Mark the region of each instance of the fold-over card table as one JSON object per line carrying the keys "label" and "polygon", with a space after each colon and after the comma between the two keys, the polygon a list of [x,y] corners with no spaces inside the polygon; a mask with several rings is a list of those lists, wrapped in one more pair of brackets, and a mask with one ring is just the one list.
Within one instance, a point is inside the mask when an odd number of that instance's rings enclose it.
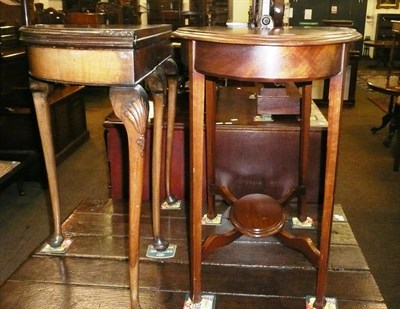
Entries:
{"label": "fold-over card table", "polygon": [[[21,39],[26,43],[29,62],[29,69],[31,78],[30,85],[34,101],[44,153],[54,220],[54,233],[48,245],[56,250],[62,245],[64,238],[61,230],[59,192],[57,181],[55,160],[51,129],[50,109],[47,99],[54,83],[110,87],[110,99],[114,111],[124,124],[128,135],[129,151],[129,171],[130,175],[129,194],[129,260],[131,299],[132,308],[140,308],[138,297],[138,271],[139,225],[143,180],[144,138],[148,120],[148,97],[141,83],[145,78],[152,94],[155,106],[163,106],[166,92],[167,76],[176,74],[176,66],[170,58],[172,50],[170,43],[171,25],[152,25],[144,26],[122,25],[101,25],[97,26],[85,25],[34,25],[21,28]],[[159,225],[154,229],[155,239],[163,248],[166,244],[159,238]],[[159,205],[152,211],[156,213],[155,221],[159,220]],[[176,81],[168,84],[171,89],[176,87]]]}

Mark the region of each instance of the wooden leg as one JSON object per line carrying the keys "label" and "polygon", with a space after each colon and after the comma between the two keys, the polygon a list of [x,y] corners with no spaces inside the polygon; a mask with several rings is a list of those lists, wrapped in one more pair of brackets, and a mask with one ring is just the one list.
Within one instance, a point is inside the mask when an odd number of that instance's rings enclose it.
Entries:
{"label": "wooden leg", "polygon": [[224,199],[227,204],[232,206],[237,200],[237,199],[230,191],[226,186],[220,185],[210,184],[209,187],[210,193],[219,195]]}
{"label": "wooden leg", "polygon": [[137,309],[140,308],[138,291],[139,287],[138,277],[139,271],[139,233],[142,198],[144,159],[145,133],[146,132],[148,116],[147,95],[143,88],[139,85],[132,87],[112,87],[110,90],[110,99],[115,113],[123,123],[127,131],[129,152],[129,173],[130,177],[129,186],[129,264],[130,284],[131,308]]}
{"label": "wooden leg", "polygon": [[[400,104],[396,104],[394,111],[395,130],[396,132],[394,150],[394,156],[393,171],[399,172],[400,160]],[[396,99],[397,101],[397,96]]]}
{"label": "wooden leg", "polygon": [[170,205],[171,205],[177,202],[177,199],[172,193],[170,185],[171,181],[172,152],[173,142],[174,127],[175,123],[176,109],[177,92],[178,84],[178,69],[176,63],[171,58],[163,64],[163,68],[165,73],[167,77],[168,89],[168,101],[167,124],[167,135],[166,148],[165,171],[165,176],[166,196],[165,201]]}
{"label": "wooden leg", "polygon": [[[340,118],[343,101],[343,93],[345,77],[345,69],[347,65],[347,57],[343,56],[343,61],[341,64],[341,72],[330,79],[330,87],[329,92],[330,96],[329,105],[328,118],[327,151],[324,190],[324,198],[322,212],[320,247],[320,256],[318,266],[316,296],[316,300],[314,304],[315,308],[323,308],[325,301],[325,297],[327,286],[327,277],[329,257],[330,241],[330,237],[332,229],[333,206],[334,200],[336,174],[337,172],[338,149],[340,130]],[[343,45],[343,55],[349,54],[347,48]]]}
{"label": "wooden leg", "polygon": [[395,135],[396,131],[398,128],[398,119],[400,111],[400,107],[399,106],[396,102],[397,102],[397,96],[391,96],[391,101],[392,99],[394,103],[393,105],[391,115],[392,113],[392,118],[390,119],[388,136],[384,139],[383,143],[385,147],[390,147],[390,146]]}
{"label": "wooden leg", "polygon": [[385,127],[388,123],[389,124],[393,116],[393,110],[395,97],[394,96],[390,96],[390,99],[388,107],[388,111],[382,118],[381,124],[379,127],[375,127],[371,128],[372,133],[374,134]]}
{"label": "wooden leg", "polygon": [[64,238],[62,234],[61,223],[59,193],[56,169],[56,163],[52,133],[50,107],[47,99],[52,87],[50,84],[36,80],[30,78],[30,88],[32,92],[33,98],[39,129],[43,150],[45,163],[48,179],[49,189],[52,208],[54,227],[53,235],[49,241],[49,245],[54,248],[58,248],[63,242]]}
{"label": "wooden leg", "polygon": [[219,248],[223,247],[231,243],[243,235],[241,232],[235,229],[230,230],[232,231],[227,232],[224,234],[213,234],[208,236],[204,242],[202,246],[202,259],[203,261],[213,252]]}
{"label": "wooden leg", "polygon": [[160,196],[161,160],[162,148],[162,136],[163,116],[166,94],[166,82],[165,75],[162,69],[159,66],[146,80],[148,86],[152,94],[154,106],[153,133],[152,165],[152,207],[154,247],[157,251],[165,251],[168,247],[169,243],[161,237],[160,220],[160,206],[161,208]]}
{"label": "wooden leg", "polygon": [[[202,248],[202,262],[213,252],[219,248],[223,247],[231,243],[243,235],[241,232],[235,229],[231,229],[233,230],[227,232],[223,234],[212,234],[208,236],[203,243]],[[218,186],[214,184],[210,184],[208,187],[209,193],[213,195],[218,194],[231,206],[238,200],[230,191],[226,186]]]}
{"label": "wooden leg", "polygon": [[215,184],[215,145],[216,123],[216,83],[210,80],[206,80],[206,172],[207,210],[207,217],[211,220],[215,218],[217,214],[215,206],[215,195],[211,191],[209,186]]}
{"label": "wooden leg", "polygon": [[201,254],[202,226],[201,222],[202,218],[203,174],[204,138],[204,110],[205,76],[194,69],[194,54],[193,50],[195,47],[195,42],[189,42],[189,66],[190,98],[190,162],[191,180],[190,191],[191,219],[190,224],[191,228],[190,233],[190,259],[191,281],[191,298],[194,303],[199,303],[201,300]]}
{"label": "wooden leg", "polygon": [[295,236],[286,231],[283,230],[276,234],[276,236],[282,243],[288,247],[299,251],[305,255],[314,266],[317,266],[320,255],[319,251],[309,237],[299,236]]}
{"label": "wooden leg", "polygon": [[306,180],[308,167],[309,149],[309,137],[310,123],[311,105],[311,101],[312,83],[303,86],[302,94],[301,107],[301,127],[300,132],[299,167],[298,187],[300,188],[298,197],[299,213],[299,217],[301,221],[304,221],[306,218],[307,194],[306,196],[307,189]]}

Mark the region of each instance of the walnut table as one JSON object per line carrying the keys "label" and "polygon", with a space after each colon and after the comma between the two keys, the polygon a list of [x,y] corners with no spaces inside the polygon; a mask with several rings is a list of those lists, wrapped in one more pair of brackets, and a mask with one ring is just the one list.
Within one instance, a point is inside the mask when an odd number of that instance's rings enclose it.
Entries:
{"label": "walnut table", "polygon": [[148,115],[147,95],[140,82],[146,78],[153,95],[154,105],[163,106],[166,86],[165,75],[172,70],[169,65],[171,53],[170,39],[171,25],[133,26],[129,25],[117,26],[36,25],[21,28],[21,38],[27,45],[30,74],[32,78],[30,83],[39,125],[49,183],[50,194],[53,212],[55,232],[50,242],[51,247],[56,248],[61,246],[63,239],[61,228],[59,197],[53,146],[51,136],[51,122],[47,97],[51,90],[53,83],[72,84],[110,87],[110,98],[114,112],[124,123],[128,135],[129,151],[130,175],[129,196],[129,260],[131,299],[132,308],[140,308],[138,297],[138,270],[139,224],[143,182],[144,136],[147,125]]}
{"label": "walnut table", "polygon": [[[201,263],[215,246],[220,246],[219,240],[202,244],[202,205],[203,157],[204,153],[203,138],[204,115],[206,111],[207,135],[207,181],[210,186],[213,181],[213,171],[212,149],[214,141],[212,131],[215,125],[213,118],[215,110],[215,78],[222,78],[245,81],[282,83],[289,82],[301,83],[303,87],[301,112],[302,132],[301,136],[299,182],[301,186],[307,186],[303,182],[307,167],[307,158],[309,118],[311,99],[311,89],[310,82],[314,80],[330,79],[330,95],[328,121],[327,154],[325,172],[325,181],[320,244],[318,249],[303,242],[300,246],[301,250],[312,262],[318,270],[315,307],[322,308],[324,303],[327,284],[327,274],[338,152],[340,118],[344,89],[345,74],[351,43],[362,37],[354,29],[333,27],[309,28],[277,28],[270,30],[239,28],[209,27],[183,27],[172,33],[175,37],[182,40],[187,52],[182,55],[189,68],[190,88],[190,140],[191,160],[190,164],[191,182],[191,230],[190,234],[191,248],[191,298],[195,304],[201,301]],[[244,216],[249,208],[246,202],[255,202],[255,207],[259,207],[262,216],[267,215],[260,205],[270,203],[268,207],[276,209],[276,202],[271,203],[267,197],[256,196],[239,202],[241,210],[235,212],[233,218],[231,213],[231,221],[239,219],[239,225],[247,220],[237,216]],[[273,228],[280,229],[283,217],[277,209]],[[235,205],[235,199],[223,190],[216,191]],[[230,242],[237,235],[229,234],[221,242]],[[257,237],[257,229],[253,228],[253,237]],[[304,190],[300,190],[299,198],[303,196]],[[304,204],[304,198],[300,198],[300,204]],[[301,205],[302,211],[304,215],[304,205]],[[253,221],[262,221],[260,217]],[[285,234],[278,234],[284,238]],[[245,277],[242,284],[246,284]],[[263,151],[259,149],[252,151]]]}

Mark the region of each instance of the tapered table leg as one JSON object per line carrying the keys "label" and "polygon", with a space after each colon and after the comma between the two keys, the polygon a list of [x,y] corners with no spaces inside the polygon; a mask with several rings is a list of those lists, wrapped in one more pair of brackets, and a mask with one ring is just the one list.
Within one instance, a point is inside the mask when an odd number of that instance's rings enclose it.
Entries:
{"label": "tapered table leg", "polygon": [[123,123],[127,131],[129,152],[129,173],[130,177],[129,186],[129,264],[131,307],[135,309],[140,308],[138,295],[139,285],[138,279],[139,269],[139,233],[142,198],[144,159],[145,133],[146,132],[148,117],[148,106],[147,95],[145,91],[139,84],[133,87],[112,87],[110,90],[110,99],[115,113]]}
{"label": "tapered table leg", "polygon": [[167,77],[168,89],[168,101],[167,124],[166,153],[165,164],[165,184],[166,194],[165,201],[168,205],[172,205],[178,201],[177,197],[172,193],[171,188],[171,179],[172,157],[173,137],[175,121],[176,111],[177,92],[178,84],[178,69],[176,64],[174,60],[170,58],[162,66]]}
{"label": "tapered table leg", "polygon": [[201,189],[203,186],[203,165],[204,143],[204,110],[205,88],[205,76],[195,70],[194,65],[195,51],[195,42],[190,41],[189,46],[189,65],[190,87],[190,164],[191,175],[190,202],[192,212],[190,226],[190,257],[191,279],[191,289],[192,293],[191,298],[194,303],[199,303],[201,300],[201,256],[202,227],[201,223],[202,215],[202,199],[203,193]]}
{"label": "tapered table leg", "polygon": [[303,86],[302,90],[301,111],[300,137],[299,162],[298,186],[299,186],[298,204],[299,208],[298,211],[300,220],[302,221],[306,220],[307,192],[307,183],[306,185],[307,177],[308,164],[309,152],[309,141],[310,121],[312,94],[312,84],[310,83]]}
{"label": "tapered table leg", "polygon": [[215,182],[215,146],[216,124],[216,83],[211,80],[206,80],[206,147],[206,181],[207,203],[207,218],[211,220],[215,218],[217,214],[215,206],[215,196],[213,192],[211,192],[210,185],[213,185]]}
{"label": "tapered table leg", "polygon": [[146,80],[149,89],[152,95],[154,106],[153,133],[152,165],[152,207],[153,229],[153,235],[154,239],[153,246],[158,251],[165,251],[168,247],[169,243],[161,237],[160,218],[160,189],[161,167],[162,139],[163,114],[166,96],[166,78],[162,68],[158,67]]}
{"label": "tapered table leg", "polygon": [[[324,199],[322,212],[320,244],[320,257],[318,265],[318,269],[316,291],[316,300],[313,306],[319,309],[324,307],[327,284],[328,267],[331,238],[330,237],[332,229],[332,221],[334,205],[334,197],[338,158],[338,145],[340,133],[340,117],[342,108],[344,83],[345,79],[345,70],[347,63],[347,57],[342,57],[340,73],[330,79],[330,86],[329,90],[330,96],[328,116],[328,123],[329,125],[327,139],[327,153],[325,173],[324,192]],[[348,56],[348,46],[343,45],[343,54]]]}
{"label": "tapered table leg", "polygon": [[56,164],[51,123],[50,106],[48,103],[48,96],[51,90],[52,86],[51,84],[33,79],[30,79],[30,88],[32,92],[33,98],[40,134],[44,156],[45,163],[48,179],[48,183],[52,208],[54,227],[54,231],[52,236],[48,242],[52,248],[56,248],[60,247],[64,239],[61,228],[60,203],[59,196],[58,183],[56,171]]}

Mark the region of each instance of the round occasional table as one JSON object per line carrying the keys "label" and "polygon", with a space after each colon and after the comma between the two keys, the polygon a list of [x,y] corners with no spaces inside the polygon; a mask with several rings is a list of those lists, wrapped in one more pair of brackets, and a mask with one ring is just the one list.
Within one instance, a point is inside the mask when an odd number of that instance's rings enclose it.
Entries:
{"label": "round occasional table", "polygon": [[[315,307],[322,308],[324,303],[327,284],[327,275],[338,153],[340,118],[343,101],[345,74],[351,44],[362,37],[352,28],[328,27],[317,27],[307,28],[299,27],[277,28],[270,30],[218,27],[183,27],[174,32],[173,36],[181,40],[184,50],[183,57],[189,69],[190,105],[190,132],[191,223],[190,240],[191,298],[194,303],[201,302],[201,262],[213,249],[202,249],[202,211],[203,197],[202,193],[204,144],[204,123],[206,117],[207,163],[207,181],[209,186],[213,187],[213,151],[215,120],[215,78],[220,78],[244,81],[281,83],[292,82],[302,85],[301,121],[299,185],[303,188],[307,165],[308,133],[309,126],[311,99],[311,81],[316,80],[330,79],[329,98],[327,153],[325,172],[325,181],[321,228],[321,233],[319,249],[310,246],[303,252],[312,262],[318,270]],[[305,215],[305,190],[299,190],[299,199],[300,217]],[[236,202],[228,193],[227,199]],[[209,216],[214,216],[214,212],[209,210]],[[221,245],[211,241],[216,247]],[[208,208],[212,201],[208,200]],[[219,193],[225,190],[220,188]]]}
{"label": "round occasional table", "polygon": [[379,127],[375,127],[370,130],[375,133],[390,123],[389,128],[389,133],[383,142],[385,146],[389,147],[397,130],[397,138],[395,148],[395,157],[393,167],[393,171],[398,171],[400,163],[400,105],[398,102],[398,98],[400,95],[400,85],[399,76],[388,76],[386,77],[381,76],[369,79],[368,80],[368,85],[371,89],[390,96],[388,108],[388,112],[384,115],[382,119],[382,123]]}
{"label": "round occasional table", "polygon": [[[31,78],[30,84],[39,126],[48,178],[54,221],[54,233],[48,245],[56,250],[61,247],[64,239],[61,228],[59,192],[57,181],[56,170],[48,96],[54,83],[99,86],[110,86],[109,95],[114,112],[124,124],[128,135],[129,156],[129,263],[131,302],[132,308],[140,308],[138,296],[138,273],[139,227],[142,198],[145,134],[148,118],[148,106],[147,95],[140,83],[145,79],[153,97],[155,113],[154,128],[159,127],[161,133],[162,111],[168,82],[170,102],[174,101],[177,84],[176,65],[171,59],[171,50],[170,38],[172,30],[170,25],[154,25],[144,26],[122,25],[38,25],[21,27],[21,38],[26,44]],[[165,242],[160,239],[159,222],[159,203],[153,210],[154,230],[155,245],[166,246]],[[158,167],[152,170],[159,170],[161,160],[159,156],[161,151],[155,151],[157,156],[153,158]],[[153,139],[158,140],[161,147],[161,136],[159,135]],[[155,177],[158,182],[159,172]],[[158,197],[153,198],[153,203]]]}
{"label": "round occasional table", "polygon": [[[391,52],[391,50],[394,44],[393,40],[374,40],[370,41],[364,41],[363,43],[365,47],[372,47],[377,49],[375,58],[376,62],[376,64],[372,66],[378,66],[381,62],[383,66],[387,66],[388,65]],[[395,49],[398,49],[399,47],[400,46],[396,45]]]}

